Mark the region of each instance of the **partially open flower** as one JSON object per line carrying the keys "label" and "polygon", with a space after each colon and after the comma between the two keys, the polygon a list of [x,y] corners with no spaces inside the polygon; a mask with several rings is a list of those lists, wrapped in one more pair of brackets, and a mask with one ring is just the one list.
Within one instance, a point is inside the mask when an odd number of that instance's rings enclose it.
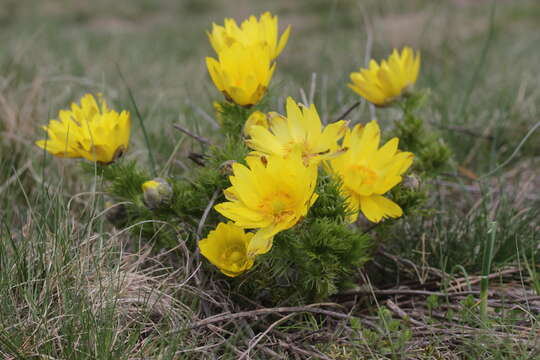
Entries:
{"label": "partially open flower", "polygon": [[348,200],[349,206],[354,213],[350,220],[355,221],[360,210],[371,222],[378,222],[387,217],[395,218],[401,216],[403,212],[399,205],[389,199],[382,196],[402,181],[402,175],[411,165],[413,161],[413,154],[409,152],[398,152],[398,138],[393,138],[379,148],[380,138],[380,129],[376,121],[370,121],[365,127],[359,124],[345,134],[344,145],[349,149],[344,154],[331,160],[326,164],[329,171],[339,176],[342,182],[341,191]]}
{"label": "partially open flower", "polygon": [[306,215],[308,210],[319,196],[314,192],[317,179],[317,166],[306,167],[299,154],[293,154],[287,159],[277,156],[260,157],[252,156],[246,159],[248,167],[238,163],[233,164],[234,175],[229,178],[232,185],[223,192],[229,201],[216,205],[215,209],[224,216],[234,221],[235,225],[244,228],[259,229],[248,246],[248,254],[263,254],[269,251],[272,245],[273,236],[279,232],[290,228]]}
{"label": "partially open flower", "polygon": [[159,178],[155,178],[155,179],[147,181],[142,184],[143,195],[143,199],[146,206],[151,209],[156,209],[168,205],[172,199],[173,191],[170,185],[163,179]]}
{"label": "partially open flower", "polygon": [[342,153],[345,149],[337,143],[343,136],[347,128],[347,122],[343,120],[324,126],[322,124],[314,104],[309,107],[297,105],[293,99],[289,97],[286,104],[287,118],[276,113],[269,113],[269,126],[263,126],[257,125],[246,127],[246,132],[251,139],[246,140],[247,145],[257,153],[287,157],[292,153],[299,152],[305,164],[317,164],[322,160],[330,159]]}
{"label": "partially open flower", "polygon": [[201,254],[209,260],[213,264],[219,268],[221,272],[230,277],[235,277],[248,270],[254,265],[254,256],[249,256],[248,251],[249,244],[254,234],[252,233],[245,233],[243,229],[230,223],[220,223],[215,230],[211,231],[206,238],[199,241],[199,247]]}
{"label": "partially open flower", "polygon": [[254,45],[246,47],[238,43],[234,43],[231,47],[224,48],[218,55],[218,60],[210,57],[206,58],[207,67],[210,75],[215,85],[224,95],[226,99],[242,106],[248,107],[257,104],[266,93],[275,68],[275,63],[272,64],[268,47],[263,45]]}
{"label": "partially open flower", "polygon": [[275,59],[281,52],[287,43],[290,31],[290,25],[284,32],[278,41],[278,17],[273,15],[269,12],[265,12],[260,16],[259,20],[253,15],[248,19],[243,21],[239,27],[234,19],[226,18],[223,27],[214,23],[212,27],[212,32],[208,34],[211,44],[217,54],[236,43],[246,46],[256,45],[260,44],[268,47],[270,51],[270,55],[271,59]]}
{"label": "partially open flower", "polygon": [[420,53],[415,53],[410,47],[405,47],[400,54],[395,48],[391,55],[387,60],[383,60],[380,65],[375,60],[371,60],[369,64],[369,68],[360,68],[358,72],[352,72],[350,76],[352,83],[348,84],[351,89],[370,102],[378,106],[387,106],[404,93],[407,89],[415,84],[418,76],[420,65]]}
{"label": "partially open flower", "polygon": [[249,137],[249,132],[252,126],[261,126],[264,128],[268,129],[269,125],[267,117],[267,115],[259,111],[255,111],[250,115],[246,121],[243,131],[244,136]]}
{"label": "partially open flower", "polygon": [[73,103],[70,110],[60,110],[58,119],[50,120],[49,125],[42,127],[47,133],[47,139],[37,141],[36,145],[59,157],[82,158],[99,163],[106,164],[113,162],[125,152],[128,146],[130,133],[130,114],[125,110],[120,113],[109,109],[104,99],[98,93],[98,100],[91,94],[87,94],[82,97],[80,105]]}

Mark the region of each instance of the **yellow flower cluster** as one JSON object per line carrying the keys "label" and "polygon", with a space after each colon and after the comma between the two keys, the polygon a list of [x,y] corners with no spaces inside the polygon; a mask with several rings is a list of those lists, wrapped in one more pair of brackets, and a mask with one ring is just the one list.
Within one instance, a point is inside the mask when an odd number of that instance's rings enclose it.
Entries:
{"label": "yellow flower cluster", "polygon": [[[268,115],[268,126],[256,124],[249,126],[247,132],[251,137],[245,141],[254,151],[246,159],[247,166],[237,163],[232,166],[233,175],[229,178],[232,186],[224,191],[227,202],[216,205],[215,210],[234,222],[230,226],[235,226],[239,229],[256,229],[255,235],[244,242],[245,251],[235,252],[239,262],[250,266],[239,266],[245,271],[251,267],[256,256],[267,252],[271,249],[273,237],[279,232],[290,228],[303,218],[318,197],[315,191],[318,163],[323,162],[327,171],[340,178],[342,195],[347,199],[352,215],[350,220],[355,221],[360,211],[372,222],[378,222],[387,217],[395,218],[403,214],[398,204],[382,196],[402,181],[401,175],[412,165],[413,153],[398,151],[398,139],[394,138],[380,147],[380,128],[375,120],[365,126],[357,125],[351,130],[343,123],[334,123],[322,128],[315,106],[308,108],[296,105],[290,97],[287,102],[287,117],[272,113]],[[217,230],[204,240],[205,248],[201,247],[201,253],[226,274],[228,257],[216,258],[215,253],[226,254],[230,245]],[[344,137],[341,146],[338,140]]]}
{"label": "yellow flower cluster", "polygon": [[[380,128],[375,120],[365,126],[357,125],[351,131],[343,121],[323,127],[314,105],[308,108],[297,104],[290,97],[287,101],[287,117],[271,112],[265,119],[261,113],[254,113],[248,120],[245,131],[249,137],[246,142],[254,151],[246,159],[247,166],[237,163],[233,164],[230,180],[232,186],[224,191],[227,202],[216,205],[215,209],[234,223],[229,225],[241,229],[256,229],[255,235],[244,242],[245,250],[235,252],[235,261],[250,265],[238,267],[246,271],[251,267],[256,256],[267,252],[271,249],[273,237],[279,232],[290,228],[303,218],[318,197],[315,191],[318,164],[323,161],[328,172],[340,177],[342,194],[347,200],[352,213],[351,222],[357,219],[360,210],[370,221],[378,222],[387,217],[398,217],[402,215],[401,207],[382,195],[402,181],[401,175],[412,165],[413,154],[406,152],[398,152],[398,138],[392,139],[380,148]],[[217,230],[204,240],[205,248],[201,248],[201,253],[226,274],[229,258],[224,255],[219,258],[214,254],[227,254],[230,245]]]}
{"label": "yellow flower cluster", "polygon": [[120,113],[109,109],[105,101],[99,93],[97,101],[92,94],[87,94],[82,97],[80,105],[73,103],[70,110],[61,110],[57,119],[51,120],[48,125],[42,128],[47,132],[47,139],[37,141],[36,145],[58,157],[81,158],[104,164],[108,164],[114,161],[124,153],[128,147],[130,132],[130,113],[124,110]]}
{"label": "yellow flower cluster", "polygon": [[[316,187],[319,168],[321,164],[327,173],[339,179],[341,192],[351,211],[351,221],[355,221],[360,212],[372,222],[401,216],[403,212],[399,205],[383,195],[402,181],[402,175],[413,163],[413,153],[398,151],[398,138],[393,138],[381,146],[379,124],[374,120],[365,125],[357,125],[351,130],[344,119],[324,126],[315,107],[298,104],[290,96],[286,102],[286,114],[253,112],[244,124],[243,133],[247,145],[252,151],[245,159],[245,165],[237,163],[232,164],[231,186],[224,191],[226,202],[215,205],[215,210],[231,221],[218,224],[216,229],[198,243],[200,252],[227,276],[237,276],[252,267],[256,257],[270,251],[275,235],[294,226],[306,216],[318,197]],[[224,26],[214,24],[208,36],[218,58],[207,57],[206,61],[210,77],[226,99],[240,106],[247,107],[257,104],[266,93],[276,66],[276,59],[287,43],[290,26],[278,37],[278,18],[267,12],[258,19],[252,16],[238,26],[233,19],[225,19]],[[73,103],[70,110],[60,110],[58,117],[44,127],[48,138],[35,142],[38,146],[58,157],[82,158],[104,164],[112,163],[127,149],[130,135],[130,116],[127,111],[117,112],[110,109],[101,95],[85,94],[79,104]],[[379,64],[372,59],[368,68],[351,74],[350,88],[377,106],[387,106],[405,93],[417,80],[420,64],[420,55],[407,47],[400,53],[395,50],[388,59]],[[170,204],[174,190],[165,180],[157,178],[142,184],[143,200],[149,208],[156,209]],[[214,104],[220,117],[226,116],[223,105]]]}
{"label": "yellow flower cluster", "polygon": [[275,60],[287,43],[290,31],[289,26],[278,40],[278,18],[266,11],[258,20],[253,16],[243,22],[239,27],[233,19],[225,19],[224,26],[213,24],[212,32],[207,34],[218,58],[207,57],[206,62],[209,73],[218,90],[222,92],[227,100],[242,106],[248,107],[257,104],[266,93],[275,68]]}
{"label": "yellow flower cluster", "polygon": [[[273,112],[266,114],[256,111],[246,120],[243,131],[248,146],[253,150],[246,159],[247,166],[237,163],[232,166],[231,186],[224,191],[227,202],[216,205],[214,209],[233,222],[219,225],[217,229],[200,242],[201,252],[226,275],[235,276],[252,267],[256,256],[266,253],[271,249],[274,236],[281,231],[291,228],[304,217],[318,196],[315,192],[318,165],[322,162],[327,172],[339,178],[342,195],[346,198],[352,214],[350,220],[355,221],[361,211],[369,221],[378,222],[387,217],[394,218],[402,215],[401,207],[383,195],[403,180],[401,176],[412,164],[413,153],[398,152],[398,139],[394,138],[380,147],[380,128],[375,120],[365,126],[357,125],[351,130],[344,119],[323,127],[314,104],[308,107],[297,103],[289,97],[286,103],[286,116]],[[207,58],[207,64],[210,75],[215,84],[228,100],[242,106],[249,106],[257,103],[265,93],[275,67],[274,60],[283,49],[288,38],[289,27],[278,42],[277,19],[266,12],[258,20],[252,16],[239,27],[233,19],[225,19],[225,26],[214,25],[209,37],[214,50],[218,53],[218,60]],[[351,75],[351,88],[369,101],[379,106],[388,105],[414,84],[418,75],[420,60],[409,47],[400,54],[395,50],[388,61],[383,61],[380,66],[373,60],[369,67]],[[243,229],[254,229],[254,233],[245,233]],[[237,238],[230,237],[233,232]]]}

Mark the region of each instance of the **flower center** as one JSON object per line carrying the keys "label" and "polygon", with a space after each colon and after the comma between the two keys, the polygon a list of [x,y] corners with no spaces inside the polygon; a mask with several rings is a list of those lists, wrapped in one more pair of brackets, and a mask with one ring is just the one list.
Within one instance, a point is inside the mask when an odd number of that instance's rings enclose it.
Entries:
{"label": "flower center", "polygon": [[221,256],[223,263],[228,265],[229,266],[236,264],[244,260],[246,256],[244,247],[240,245],[232,245],[225,249]]}
{"label": "flower center", "polygon": [[354,175],[360,178],[361,180],[362,185],[370,185],[376,182],[378,178],[378,176],[376,172],[369,168],[365,166],[361,165],[354,165],[351,169]]}
{"label": "flower center", "polygon": [[311,158],[321,155],[314,150],[313,150],[310,143],[305,139],[301,141],[290,141],[283,146],[284,151],[286,156],[292,152],[299,151],[306,166],[309,162]]}
{"label": "flower center", "polygon": [[293,198],[291,194],[284,192],[277,192],[271,194],[262,201],[260,208],[263,212],[270,216],[274,218],[274,223],[278,223],[288,218],[294,214],[293,205]]}

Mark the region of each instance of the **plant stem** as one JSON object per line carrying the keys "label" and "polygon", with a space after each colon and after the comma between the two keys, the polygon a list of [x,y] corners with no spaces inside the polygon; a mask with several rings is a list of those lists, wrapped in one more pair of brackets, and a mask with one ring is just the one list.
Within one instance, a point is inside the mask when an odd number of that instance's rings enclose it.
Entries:
{"label": "plant stem", "polygon": [[133,94],[128,84],[121,71],[120,66],[116,63],[118,73],[128,92],[129,98],[133,106],[141,128],[144,138],[148,151],[149,161],[152,172],[154,176],[157,176],[157,170],[148,134],[146,130],[142,116],[139,110]]}
{"label": "plant stem", "polygon": [[482,276],[480,296],[480,312],[481,320],[485,323],[487,320],[487,305],[489,284],[489,280],[488,276],[490,272],[494,246],[496,236],[497,224],[496,222],[491,222],[489,225],[488,234],[491,234],[488,245],[484,247],[482,265]]}

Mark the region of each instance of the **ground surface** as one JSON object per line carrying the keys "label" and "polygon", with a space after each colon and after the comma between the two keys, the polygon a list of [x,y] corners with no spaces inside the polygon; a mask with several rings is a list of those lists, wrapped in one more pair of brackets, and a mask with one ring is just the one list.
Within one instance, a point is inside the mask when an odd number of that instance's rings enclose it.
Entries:
{"label": "ground surface", "polygon": [[[527,133],[540,119],[540,31],[540,2],[533,0],[491,1],[379,1],[319,0],[285,1],[165,0],[31,1],[3,0],[0,9],[0,194],[2,223],[0,245],[0,357],[8,359],[57,359],[310,358],[333,359],[376,358],[468,359],[495,358],[540,359],[538,319],[540,315],[540,279],[537,266],[540,241],[540,132]],[[200,309],[201,298],[224,312],[242,311],[223,299],[200,292],[186,265],[171,264],[166,254],[155,254],[125,231],[112,228],[104,218],[98,183],[91,176],[83,175],[77,162],[50,158],[32,144],[43,134],[37,129],[83,93],[101,91],[117,106],[134,111],[126,86],[130,88],[148,127],[152,151],[158,164],[168,163],[172,173],[182,174],[188,152],[201,146],[171,129],[176,121],[196,132],[212,138],[212,100],[221,98],[207,76],[204,57],[213,54],[204,32],[227,16],[238,19],[267,10],[279,15],[281,27],[292,24],[291,39],[279,58],[268,106],[280,111],[286,95],[302,101],[302,92],[312,96],[324,120],[335,117],[359,98],[346,87],[349,73],[364,63],[367,50],[377,60],[387,55],[393,47],[413,46],[422,52],[422,67],[418,88],[430,88],[432,95],[422,114],[453,149],[455,171],[434,180],[429,212],[423,217],[405,218],[382,236],[373,260],[361,272],[359,290],[330,299],[331,304],[300,308],[273,309],[208,320]],[[489,319],[479,319],[478,306],[483,247],[492,237],[493,222],[497,224],[493,265],[490,270]],[[145,163],[149,152],[135,120],[129,157]],[[376,112],[383,126],[388,128],[399,114],[392,110]],[[369,121],[369,109],[364,104],[350,115],[351,121]],[[180,140],[182,144],[173,159],[171,154]]]}

